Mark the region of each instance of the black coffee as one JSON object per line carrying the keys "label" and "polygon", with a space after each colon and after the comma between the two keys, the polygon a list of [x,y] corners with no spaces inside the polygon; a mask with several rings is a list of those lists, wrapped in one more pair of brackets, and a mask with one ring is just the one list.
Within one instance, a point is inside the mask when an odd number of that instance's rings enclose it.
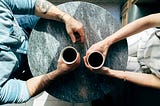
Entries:
{"label": "black coffee", "polygon": [[76,51],[72,48],[67,48],[63,53],[62,55],[64,60],[68,62],[71,62],[75,60],[77,56],[77,55]]}
{"label": "black coffee", "polygon": [[93,67],[99,67],[103,62],[103,58],[101,54],[97,52],[93,52],[89,57],[88,59],[88,63]]}

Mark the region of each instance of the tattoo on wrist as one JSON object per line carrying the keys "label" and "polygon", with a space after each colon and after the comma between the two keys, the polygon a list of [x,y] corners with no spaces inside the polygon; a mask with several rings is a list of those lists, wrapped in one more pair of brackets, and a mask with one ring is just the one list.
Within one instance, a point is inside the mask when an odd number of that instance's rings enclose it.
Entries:
{"label": "tattoo on wrist", "polygon": [[66,13],[62,14],[63,15],[59,14],[55,17],[55,20],[62,22],[64,22],[64,16],[68,14]]}
{"label": "tattoo on wrist", "polygon": [[63,17],[67,14],[65,13],[60,17],[59,18],[60,21],[64,21]]}
{"label": "tattoo on wrist", "polygon": [[46,14],[51,7],[52,5],[53,4],[48,1],[44,0],[38,0],[36,4],[36,5],[40,11],[41,12],[44,14]]}

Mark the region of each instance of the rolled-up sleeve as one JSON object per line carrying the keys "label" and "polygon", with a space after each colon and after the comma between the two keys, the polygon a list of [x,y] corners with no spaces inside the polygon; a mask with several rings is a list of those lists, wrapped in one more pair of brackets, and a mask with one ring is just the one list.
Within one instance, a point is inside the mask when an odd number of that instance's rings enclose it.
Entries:
{"label": "rolled-up sleeve", "polygon": [[29,100],[30,96],[29,91],[28,93],[28,88],[26,82],[27,81],[15,80],[17,79],[12,79],[8,81],[7,82],[1,89],[0,87],[0,104],[13,103],[23,103]]}
{"label": "rolled-up sleeve", "polygon": [[35,5],[38,0],[5,0],[5,1],[9,6],[15,15],[16,14],[34,14],[35,6]]}

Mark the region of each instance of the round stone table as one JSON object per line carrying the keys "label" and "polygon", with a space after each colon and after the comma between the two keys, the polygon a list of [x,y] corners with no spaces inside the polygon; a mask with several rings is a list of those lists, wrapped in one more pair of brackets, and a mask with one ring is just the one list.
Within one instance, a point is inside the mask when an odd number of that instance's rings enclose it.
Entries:
{"label": "round stone table", "polygon": [[[82,2],[69,2],[57,6],[62,10],[68,13],[84,24],[86,40],[84,44],[78,42],[74,44],[72,43],[70,38],[66,31],[64,23],[54,21],[50,20],[40,19],[36,26],[33,30],[30,36],[29,43],[29,50],[28,55],[29,65],[33,76],[37,76],[43,74],[48,73],[56,69],[57,61],[59,57],[60,53],[63,48],[67,46],[71,46],[75,47],[81,56],[81,63],[79,67],[75,70],[53,81],[51,85],[45,90],[50,94],[55,97],[65,101],[76,103],[91,101],[101,97],[111,92],[113,98],[117,96],[123,89],[123,81],[119,80],[115,78],[111,78],[106,76],[100,75],[93,73],[86,68],[83,61],[83,57],[85,54],[87,49],[93,44],[97,42],[102,40],[113,33],[119,29],[119,25],[112,15],[106,10],[96,5],[90,3]],[[123,70],[126,68],[128,51],[126,39],[125,39],[111,46],[108,52],[105,62],[104,66],[107,66],[113,69],[118,69]]]}

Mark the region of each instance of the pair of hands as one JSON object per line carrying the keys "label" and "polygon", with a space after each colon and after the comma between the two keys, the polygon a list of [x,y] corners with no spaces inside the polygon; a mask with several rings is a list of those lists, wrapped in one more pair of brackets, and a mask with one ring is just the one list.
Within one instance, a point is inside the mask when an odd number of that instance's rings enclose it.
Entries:
{"label": "pair of hands", "polygon": [[[77,42],[75,41],[81,41],[79,42],[84,43],[85,39],[84,28],[82,23],[71,17],[69,19],[67,16],[68,20],[66,22],[65,20],[66,28],[66,29],[73,43]],[[86,56],[83,57],[85,65],[88,69],[94,72],[100,73],[103,74],[104,72],[104,68],[102,68],[99,70],[94,70],[91,68],[89,66],[87,62],[87,58],[89,54],[93,51],[98,51],[100,52],[106,57],[108,49],[110,45],[105,45],[107,44],[105,40],[103,40],[99,42],[95,44],[94,44],[90,47],[86,53]],[[80,55],[78,52],[78,58],[76,62],[72,64],[69,64],[69,65],[63,62],[61,58],[58,59],[58,63],[57,68],[59,72],[58,73],[60,74],[64,74],[68,72],[72,71],[80,65]],[[78,33],[79,35],[78,39],[76,36],[76,35],[73,34]]]}
{"label": "pair of hands", "polygon": [[[57,70],[56,70],[58,74],[58,75],[62,75],[66,73],[70,72],[76,69],[80,64],[81,58],[80,59],[80,55],[78,52],[78,57],[76,61],[72,64],[68,64],[64,63],[64,62],[60,56],[58,60]],[[86,60],[85,61],[86,55],[84,58],[84,62],[86,67],[93,72],[101,74],[105,74],[107,70],[108,71],[111,70],[107,67],[102,67],[101,69],[95,70],[88,66],[88,64]]]}

